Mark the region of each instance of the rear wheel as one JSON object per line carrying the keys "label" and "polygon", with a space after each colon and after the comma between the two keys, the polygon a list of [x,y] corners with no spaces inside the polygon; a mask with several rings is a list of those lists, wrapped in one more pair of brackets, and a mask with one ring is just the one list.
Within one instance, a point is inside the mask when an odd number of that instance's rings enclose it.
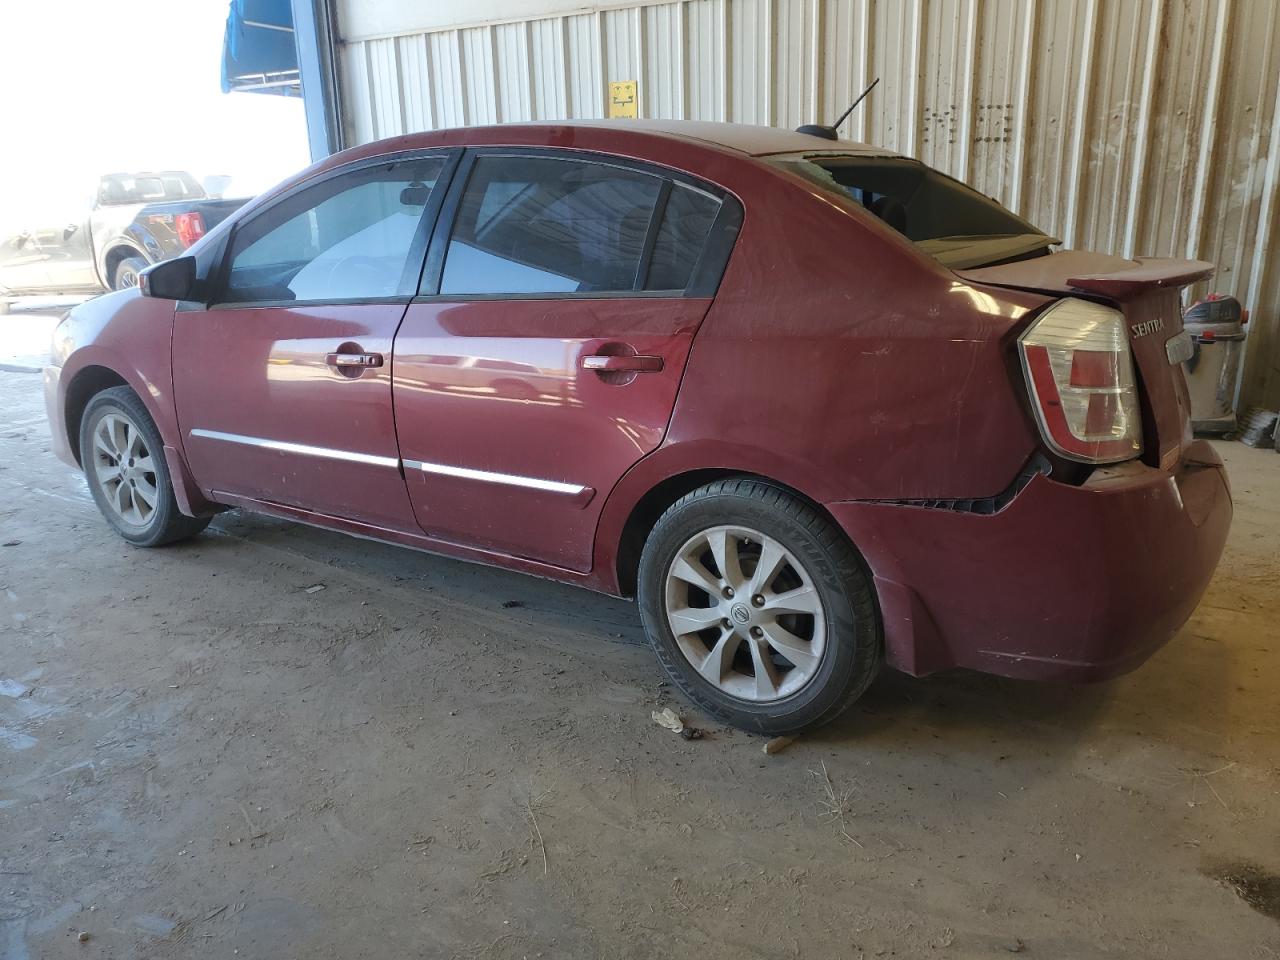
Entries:
{"label": "rear wheel", "polygon": [[187,517],[178,508],[159,433],[138,396],[128,387],[112,387],[94,396],[82,416],[80,438],[81,460],[92,496],[106,519],[121,537],[136,546],[159,546],[194,536],[207,526],[209,519]]}
{"label": "rear wheel", "polygon": [[121,261],[116,267],[112,283],[112,289],[117,291],[137,286],[139,273],[148,266],[148,262],[139,257],[129,257]]}
{"label": "rear wheel", "polygon": [[687,495],[663,513],[647,540],[640,562],[638,597],[642,618],[652,646],[673,680],[699,707],[739,727],[768,734],[792,733],[833,720],[868,688],[882,662],[881,627],[869,579],[860,559],[839,529],[810,505],[769,483],[743,479],[717,481]]}

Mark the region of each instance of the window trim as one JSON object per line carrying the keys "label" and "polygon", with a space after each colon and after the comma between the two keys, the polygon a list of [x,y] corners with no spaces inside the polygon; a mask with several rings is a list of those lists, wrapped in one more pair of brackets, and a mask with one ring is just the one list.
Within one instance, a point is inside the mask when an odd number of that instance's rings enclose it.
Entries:
{"label": "window trim", "polygon": [[[597,151],[533,146],[489,146],[466,148],[438,214],[414,303],[491,301],[714,298],[741,228],[742,206],[732,192],[700,178],[650,162]],[[464,195],[478,158],[489,157],[572,160],[614,167],[658,178],[660,190],[647,231],[635,280],[631,290],[609,291],[567,291],[512,293],[440,293],[444,263]],[[715,198],[721,204],[687,284],[683,290],[644,290],[657,235],[673,184],[679,184]]]}
{"label": "window trim", "polygon": [[633,291],[644,291],[651,269],[652,258],[673,187],[672,181],[665,177],[661,182],[659,193],[655,200],[654,207],[642,246],[635,276],[633,282]]}
{"label": "window trim", "polygon": [[[420,282],[430,240],[463,151],[456,147],[399,151],[361,159],[339,166],[303,181],[273,199],[271,203],[234,224],[225,237],[211,273],[213,279],[205,306],[206,310],[308,307],[313,306],[408,303]],[[408,251],[396,294],[391,296],[305,299],[227,301],[222,299],[227,290],[235,241],[240,232],[261,218],[276,213],[280,207],[303,193],[332,180],[368,169],[395,163],[437,158],[444,161],[428,202],[421,215]]]}

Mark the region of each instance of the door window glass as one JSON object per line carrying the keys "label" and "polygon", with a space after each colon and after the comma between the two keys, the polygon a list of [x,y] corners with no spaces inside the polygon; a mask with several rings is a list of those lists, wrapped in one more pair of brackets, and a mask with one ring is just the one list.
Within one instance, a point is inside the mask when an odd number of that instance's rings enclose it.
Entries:
{"label": "door window glass", "polygon": [[655,242],[645,288],[649,290],[683,290],[688,286],[692,273],[720,207],[720,201],[701,191],[679,184],[673,184]]}
{"label": "door window glass", "polygon": [[446,255],[441,284],[441,294],[506,294],[632,291],[661,182],[658,177],[595,162],[566,159],[515,157],[481,157],[476,161],[461,202]]}
{"label": "door window glass", "polygon": [[444,161],[438,157],[384,164],[333,178],[287,200],[236,232],[223,302],[278,301],[315,301],[390,297],[398,294],[410,247]]}

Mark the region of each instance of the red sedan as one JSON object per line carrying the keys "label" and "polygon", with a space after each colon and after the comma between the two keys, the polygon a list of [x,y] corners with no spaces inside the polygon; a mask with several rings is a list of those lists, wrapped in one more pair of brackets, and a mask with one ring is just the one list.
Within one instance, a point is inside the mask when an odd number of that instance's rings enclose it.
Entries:
{"label": "red sedan", "polygon": [[153,547],[197,534],[220,509],[238,507],[635,597],[652,646],[677,685],[708,712],[751,730],[788,733],[834,718],[866,689],[884,663],[917,676],[957,665],[1020,678],[1098,679],[1136,666],[1181,627],[1205,590],[1226,539],[1232,505],[1221,459],[1191,434],[1178,289],[1210,275],[1206,264],[1051,251],[1056,241],[986,197],[918,162],[869,146],[768,129],[706,123],[643,122],[503,126],[412,135],[344,151],[252,202],[177,259],[149,268],[140,287],[82,304],[59,326],[45,388],[59,455],[83,468],[105,518],[129,543]]}

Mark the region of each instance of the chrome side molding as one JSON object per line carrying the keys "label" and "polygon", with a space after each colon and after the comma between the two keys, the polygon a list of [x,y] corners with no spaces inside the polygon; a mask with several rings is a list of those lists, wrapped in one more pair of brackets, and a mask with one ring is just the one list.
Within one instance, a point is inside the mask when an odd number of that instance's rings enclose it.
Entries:
{"label": "chrome side molding", "polygon": [[401,462],[398,458],[334,449],[197,428],[190,431],[191,436],[320,458],[338,460],[394,468],[398,468]]}
{"label": "chrome side molding", "polygon": [[424,473],[530,489],[578,498],[595,493],[592,488],[577,484],[421,461],[376,455],[223,432],[201,428],[190,430],[190,436],[307,456],[394,468],[404,467]]}
{"label": "chrome side molding", "polygon": [[419,470],[425,473],[525,488],[573,496],[582,496],[589,488],[576,484],[480,470],[406,459],[403,461],[405,468]]}

